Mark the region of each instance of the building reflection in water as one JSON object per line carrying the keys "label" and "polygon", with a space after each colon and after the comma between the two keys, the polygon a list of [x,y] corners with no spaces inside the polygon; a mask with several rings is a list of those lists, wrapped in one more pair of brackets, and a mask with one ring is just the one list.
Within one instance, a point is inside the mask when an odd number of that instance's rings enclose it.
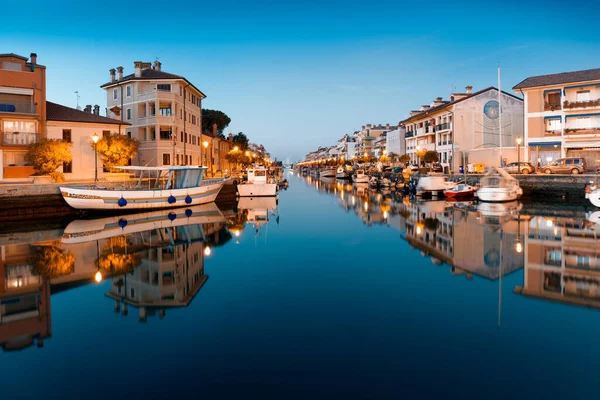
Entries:
{"label": "building reflection in water", "polygon": [[528,222],[528,230],[525,240],[525,265],[523,285],[515,287],[515,292],[530,297],[588,307],[600,308],[600,225],[586,219],[582,216],[578,218],[563,218],[539,216],[535,216]]}
{"label": "building reflection in water", "polygon": [[37,347],[42,347],[44,339],[51,336],[50,295],[109,278],[111,283],[107,296],[115,300],[114,310],[126,315],[130,306],[138,308],[140,321],[145,321],[151,315],[164,316],[166,308],[187,306],[208,279],[204,272],[204,258],[216,247],[222,245],[232,237],[226,226],[226,219],[215,203],[187,208],[86,220],[74,220],[64,229],[19,233],[0,236],[1,263],[0,268],[0,344],[4,350],[23,349],[37,342]]}

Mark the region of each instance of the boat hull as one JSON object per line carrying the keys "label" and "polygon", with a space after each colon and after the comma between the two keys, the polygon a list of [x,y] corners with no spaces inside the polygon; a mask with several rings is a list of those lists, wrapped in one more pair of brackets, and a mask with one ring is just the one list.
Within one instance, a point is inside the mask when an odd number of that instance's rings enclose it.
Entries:
{"label": "boat hull", "polygon": [[224,180],[219,182],[206,184],[196,187],[180,189],[134,190],[102,189],[70,187],[60,187],[61,194],[66,202],[73,208],[83,210],[116,210],[172,208],[190,206],[214,202],[225,182]]}
{"label": "boat hull", "polygon": [[600,189],[596,189],[591,192],[592,193],[586,194],[586,198],[596,207],[599,207],[600,209]]}
{"label": "boat hull", "polygon": [[334,170],[324,170],[320,172],[320,177],[335,177],[336,175],[336,171]]}
{"label": "boat hull", "polygon": [[369,183],[369,176],[363,175],[365,176],[358,176],[353,179],[355,183]]}
{"label": "boat hull", "polygon": [[347,173],[343,172],[344,173],[337,173],[336,176],[337,179],[349,179],[350,177]]}
{"label": "boat hull", "polygon": [[238,193],[240,197],[253,197],[272,196],[276,196],[277,186],[276,184],[241,184],[237,186]]}
{"label": "boat hull", "polygon": [[470,197],[474,196],[474,192],[473,190],[461,191],[457,191],[447,190],[443,192],[446,197],[455,198],[463,198]]}
{"label": "boat hull", "polygon": [[513,201],[517,200],[520,196],[519,192],[515,190],[508,191],[504,189],[500,188],[481,188],[477,193],[478,199],[485,202],[506,202]]}

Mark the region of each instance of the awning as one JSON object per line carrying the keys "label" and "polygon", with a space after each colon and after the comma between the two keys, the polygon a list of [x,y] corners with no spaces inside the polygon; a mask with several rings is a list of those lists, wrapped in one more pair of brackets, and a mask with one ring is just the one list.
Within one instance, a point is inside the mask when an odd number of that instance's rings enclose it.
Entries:
{"label": "awning", "polygon": [[530,147],[538,147],[551,146],[560,146],[561,144],[561,142],[529,142],[528,145]]}
{"label": "awning", "polygon": [[576,114],[566,115],[565,117],[565,121],[570,118],[589,117],[595,117],[600,116],[600,113],[591,113],[587,114]]}
{"label": "awning", "polygon": [[544,121],[550,120],[554,120],[556,119],[562,121],[562,116],[546,116],[548,117],[544,117]]}
{"label": "awning", "polygon": [[564,146],[566,148],[600,148],[600,141],[597,141],[593,142],[566,142]]}

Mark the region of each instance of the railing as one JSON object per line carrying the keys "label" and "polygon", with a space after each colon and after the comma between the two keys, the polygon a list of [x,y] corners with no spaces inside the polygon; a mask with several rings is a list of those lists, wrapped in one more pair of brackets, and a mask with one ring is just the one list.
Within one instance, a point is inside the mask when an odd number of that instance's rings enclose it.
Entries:
{"label": "railing", "polygon": [[567,135],[590,134],[596,134],[600,133],[600,127],[592,127],[588,128],[565,128],[563,132]]}
{"label": "railing", "polygon": [[424,129],[422,128],[418,128],[416,131],[417,136],[420,135],[422,135],[424,133]]}
{"label": "railing", "polygon": [[581,108],[596,107],[600,107],[600,99],[596,99],[598,100],[578,101],[571,101],[565,100],[563,103],[563,107],[566,109]]}
{"label": "railing", "polygon": [[2,135],[2,144],[5,146],[26,146],[30,144],[39,142],[40,137],[39,133],[21,132],[4,132]]}
{"label": "railing", "polygon": [[561,110],[561,104],[559,103],[557,104],[545,102],[544,106],[544,110],[546,111],[550,111]]}
{"label": "railing", "polygon": [[446,130],[451,129],[451,124],[449,123],[441,123],[443,124],[439,124],[436,126],[436,130],[438,131],[442,130]]}
{"label": "railing", "polygon": [[9,101],[5,100],[0,100],[0,113],[17,113],[36,114],[36,105],[32,103],[16,102]]}
{"label": "railing", "polygon": [[406,132],[405,135],[406,138],[409,138],[414,136],[414,132],[412,131],[408,132]]}
{"label": "railing", "polygon": [[561,136],[561,130],[559,129],[557,130],[547,130],[544,132],[544,136]]}

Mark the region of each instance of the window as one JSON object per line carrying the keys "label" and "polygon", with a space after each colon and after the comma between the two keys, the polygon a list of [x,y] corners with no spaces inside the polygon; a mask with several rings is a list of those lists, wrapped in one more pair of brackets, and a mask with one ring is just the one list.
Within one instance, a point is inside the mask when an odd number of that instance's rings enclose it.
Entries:
{"label": "window", "polygon": [[573,164],[573,160],[571,159],[567,159],[566,162],[567,165],[571,165]]}
{"label": "window", "polygon": [[580,267],[589,267],[590,265],[590,258],[589,256],[577,255],[577,266]]}
{"label": "window", "polygon": [[591,126],[591,119],[588,117],[581,117],[576,119],[576,128],[584,129],[586,128],[590,128]]}
{"label": "window", "polygon": [[549,119],[548,122],[548,126],[547,130],[552,131],[562,130],[561,129],[561,120],[559,119]]}
{"label": "window", "polygon": [[114,89],[113,90],[113,99],[116,100],[118,99],[118,92],[116,88]]}
{"label": "window", "polygon": [[163,165],[170,165],[170,154],[167,153],[163,153]]}
{"label": "window", "polygon": [[63,163],[63,173],[72,173],[72,162],[68,162],[70,163]]}
{"label": "window", "polygon": [[172,116],[172,111],[170,106],[168,107],[161,107],[159,110],[159,115],[164,116]]}
{"label": "window", "polygon": [[179,86],[180,92],[180,96],[184,95],[183,94],[183,90],[182,86]]}
{"label": "window", "polygon": [[146,141],[148,140],[147,136],[147,132],[146,128],[142,128],[143,130],[143,140]]}
{"label": "window", "polygon": [[170,140],[171,138],[171,131],[163,128],[161,128],[160,133],[160,139],[163,140]]}
{"label": "window", "polygon": [[183,119],[183,114],[181,108],[180,111],[180,119]]}
{"label": "window", "polygon": [[155,116],[156,113],[155,108],[155,104],[152,104],[150,107],[150,116]]}
{"label": "window", "polygon": [[180,134],[180,142],[184,142],[184,134],[182,131]]}
{"label": "window", "polygon": [[126,110],[127,114],[127,120],[131,120],[131,109],[129,108]]}
{"label": "window", "polygon": [[171,84],[157,84],[157,90],[159,91],[163,91],[170,92],[171,90]]}
{"label": "window", "polygon": [[563,252],[559,249],[551,249],[546,251],[545,263],[549,265],[561,265],[562,253]]}
{"label": "window", "polygon": [[71,131],[70,129],[63,129],[62,132],[62,140],[66,142],[70,143],[72,142]]}
{"label": "window", "polygon": [[577,91],[576,96],[576,98],[578,102],[583,101],[587,101],[591,100],[591,95],[590,90],[580,90],[582,91]]}
{"label": "window", "polygon": [[156,133],[154,129],[152,129],[151,132],[150,136],[150,140],[155,141],[156,139]]}
{"label": "window", "polygon": [[110,136],[111,132],[110,134],[110,131],[102,131],[102,137],[106,137]]}
{"label": "window", "polygon": [[127,97],[131,97],[131,85],[127,85],[129,86],[126,86],[126,95]]}
{"label": "window", "polygon": [[187,112],[188,111],[184,112],[184,120],[187,121]]}
{"label": "window", "polygon": [[560,106],[560,93],[558,92],[554,93],[548,93],[547,96],[548,100],[548,104],[551,106]]}

